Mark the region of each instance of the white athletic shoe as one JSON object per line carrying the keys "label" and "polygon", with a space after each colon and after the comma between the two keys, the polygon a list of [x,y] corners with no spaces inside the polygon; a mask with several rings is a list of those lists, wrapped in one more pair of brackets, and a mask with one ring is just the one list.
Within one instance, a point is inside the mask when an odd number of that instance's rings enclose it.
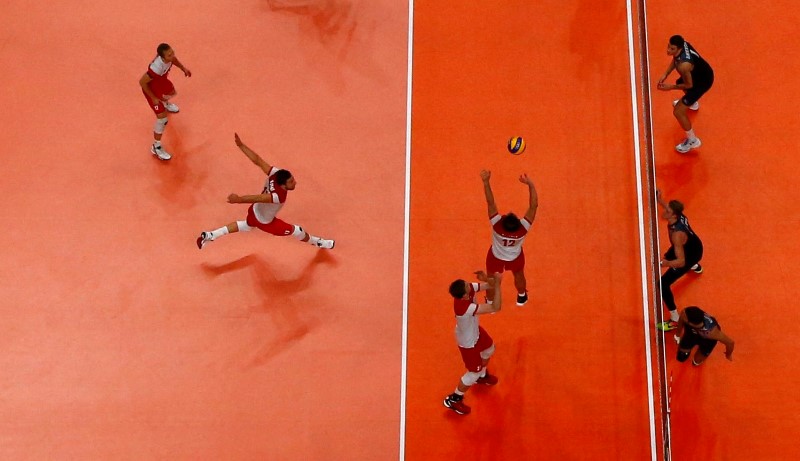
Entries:
{"label": "white athletic shoe", "polygon": [[198,249],[202,249],[205,245],[207,243],[213,240],[211,238],[211,234],[212,233],[203,231],[197,239],[196,242]]}
{"label": "white athletic shoe", "polygon": [[688,138],[682,142],[675,147],[676,151],[680,153],[686,153],[690,151],[688,150],[699,148],[702,144],[699,138],[694,138],[696,139],[690,141]]}
{"label": "white athletic shoe", "polygon": [[178,108],[180,107],[175,104],[170,102],[165,102],[165,107],[169,112],[174,113],[178,113],[180,109]]}
{"label": "white athletic shoe", "polygon": [[326,249],[333,249],[335,244],[335,240],[330,240],[320,239],[317,244],[318,247]]}
{"label": "white athletic shoe", "polygon": [[[696,101],[695,103],[688,107],[691,110],[695,111],[699,110],[699,101]],[[676,106],[679,101],[680,100],[674,100],[673,102],[673,106]]]}
{"label": "white athletic shoe", "polygon": [[164,150],[162,146],[157,146],[153,143],[150,150],[152,154],[157,156],[160,160],[170,160],[171,158],[171,154],[170,154]]}

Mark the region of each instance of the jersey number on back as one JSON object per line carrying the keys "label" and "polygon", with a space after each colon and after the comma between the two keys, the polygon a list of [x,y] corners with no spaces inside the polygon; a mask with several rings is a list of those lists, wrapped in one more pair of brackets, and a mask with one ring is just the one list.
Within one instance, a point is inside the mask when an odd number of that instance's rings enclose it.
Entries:
{"label": "jersey number on back", "polygon": [[518,241],[519,240],[506,239],[502,239],[502,245],[506,247],[515,246]]}

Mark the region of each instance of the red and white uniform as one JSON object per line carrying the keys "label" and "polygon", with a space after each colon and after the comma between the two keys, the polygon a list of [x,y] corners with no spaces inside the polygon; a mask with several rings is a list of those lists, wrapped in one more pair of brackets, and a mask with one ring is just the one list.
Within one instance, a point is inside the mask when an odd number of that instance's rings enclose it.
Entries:
{"label": "red and white uniform", "polygon": [[493,345],[493,340],[484,329],[479,326],[477,314],[478,305],[474,299],[476,294],[480,289],[479,283],[469,283],[470,287],[468,295],[469,299],[454,299],[454,311],[456,320],[455,335],[462,357],[466,367],[469,371],[478,372],[482,371],[482,359],[479,353],[489,348]]}
{"label": "red and white uniform", "polygon": [[495,258],[505,261],[512,261],[522,254],[522,244],[529,229],[532,223],[523,217],[520,221],[523,226],[512,233],[504,229],[501,222],[502,216],[496,213],[489,219],[492,226],[492,245],[491,250]]}
{"label": "red and white uniform", "polygon": [[270,171],[261,194],[269,194],[272,198],[272,203],[253,203],[248,210],[247,224],[252,227],[256,227],[264,231],[272,234],[281,236],[291,234],[294,230],[294,226],[276,218],[276,214],[283,206],[287,198],[288,191],[275,183],[275,174],[281,170],[273,166]]}
{"label": "red and white uniform", "polygon": [[156,56],[149,66],[147,72],[148,76],[152,79],[148,84],[157,97],[161,98],[165,95],[174,92],[174,87],[167,77],[173,64],[169,62],[164,61],[161,56]]}

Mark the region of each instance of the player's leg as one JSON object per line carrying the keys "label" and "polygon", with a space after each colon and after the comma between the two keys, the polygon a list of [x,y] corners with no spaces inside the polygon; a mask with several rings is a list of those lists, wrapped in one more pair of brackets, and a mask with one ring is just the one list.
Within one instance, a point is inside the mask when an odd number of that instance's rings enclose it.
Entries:
{"label": "player's leg", "polygon": [[685,362],[688,358],[690,354],[692,349],[697,345],[697,335],[693,334],[688,331],[684,331],[684,334],[680,341],[678,345],[677,358],[678,362]]}
{"label": "player's leg", "polygon": [[698,366],[702,364],[708,357],[712,352],[716,345],[718,341],[705,338],[700,338],[698,342],[699,346],[692,359],[693,365]]}
{"label": "player's leg", "polygon": [[306,242],[316,247],[320,248],[329,249],[333,249],[335,245],[335,240],[330,240],[315,236],[308,233],[300,226],[294,224],[291,234],[293,236],[297,239],[303,242]]}
{"label": "player's leg", "polygon": [[511,271],[514,277],[514,284],[517,291],[516,306],[522,306],[526,304],[528,300],[526,279],[524,271],[525,265],[525,256],[523,251],[515,260],[506,263],[506,268]]}
{"label": "player's leg", "polygon": [[[486,273],[490,275],[496,273],[500,273],[502,274],[505,270],[505,262],[495,257],[490,247],[487,253],[486,260]],[[490,287],[486,291],[486,302],[492,305],[494,297],[494,289]]]}
{"label": "player's leg", "polygon": [[250,230],[253,228],[248,225],[247,221],[236,221],[212,231],[203,231],[197,239],[196,243],[199,249],[201,249],[209,242],[213,241],[222,236],[238,232],[245,232]]}
{"label": "player's leg", "polygon": [[488,372],[488,364],[495,351],[495,346],[492,338],[483,328],[479,326],[479,338],[477,343],[475,344],[474,349],[480,351],[481,367],[478,380],[476,382],[479,384],[492,386],[498,384],[498,378]]}
{"label": "player's leg", "polygon": [[[684,96],[675,104],[673,111],[675,117],[686,134],[686,137],[683,142],[676,146],[676,150],[681,153],[685,153],[692,149],[700,147],[702,143],[700,141],[693,130],[691,122],[688,117],[688,110],[691,109],[695,110],[699,109],[699,105],[698,101],[699,97],[702,93],[695,87],[685,92]],[[678,83],[682,83],[682,79],[678,79]]]}
{"label": "player's leg", "polygon": [[[160,160],[167,160],[171,159],[171,155],[162,148],[161,141],[162,137],[168,122],[167,118],[168,114],[166,108],[160,99],[154,103],[147,94],[142,90],[144,96],[156,116],[156,121],[154,125],[153,134],[154,140],[150,150],[152,154],[157,156]],[[153,93],[160,98],[159,93]]]}
{"label": "player's leg", "polygon": [[669,331],[677,327],[677,323],[679,316],[673,294],[671,290],[671,285],[687,272],[689,268],[685,266],[679,269],[670,268],[665,271],[661,278],[660,282],[662,299],[670,314],[670,320],[661,323],[657,326],[664,331]]}
{"label": "player's leg", "polygon": [[471,408],[463,402],[464,396],[471,386],[479,381],[483,368],[481,355],[477,347],[467,348],[459,347],[462,358],[468,371],[461,378],[454,392],[445,397],[443,402],[444,406],[461,415],[470,414]]}
{"label": "player's leg", "polygon": [[703,254],[703,245],[700,241],[699,248],[686,255],[687,264],[693,272],[699,274],[703,273],[703,268],[700,264]]}
{"label": "player's leg", "polygon": [[170,101],[178,94],[177,93],[174,87],[170,81],[169,84],[171,90],[163,95],[162,98],[164,102],[164,105],[167,110],[172,113],[177,113],[180,111],[179,106]]}

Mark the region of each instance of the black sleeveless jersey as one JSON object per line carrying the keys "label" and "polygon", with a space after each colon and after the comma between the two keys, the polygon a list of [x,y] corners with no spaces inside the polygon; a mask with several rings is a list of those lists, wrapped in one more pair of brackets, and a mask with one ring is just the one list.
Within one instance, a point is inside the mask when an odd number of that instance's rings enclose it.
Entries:
{"label": "black sleeveless jersey", "polygon": [[683,48],[679,54],[673,58],[675,67],[682,62],[688,62],[694,66],[691,72],[692,80],[699,82],[706,82],[713,79],[713,71],[711,67],[688,42],[684,42]]}
{"label": "black sleeveless jersey", "polygon": [[679,231],[686,233],[688,237],[686,244],[684,246],[684,252],[688,255],[695,255],[702,252],[702,243],[700,239],[690,226],[688,220],[684,215],[680,215],[675,223],[668,225],[669,234],[671,238],[672,232]]}

